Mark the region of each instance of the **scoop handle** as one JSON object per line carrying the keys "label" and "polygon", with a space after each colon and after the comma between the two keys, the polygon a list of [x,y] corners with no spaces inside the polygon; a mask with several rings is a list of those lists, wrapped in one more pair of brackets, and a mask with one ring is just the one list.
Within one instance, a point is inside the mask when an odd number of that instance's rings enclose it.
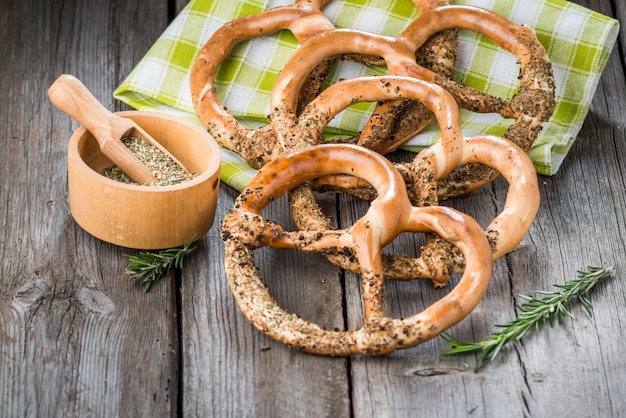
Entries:
{"label": "scoop handle", "polygon": [[48,88],[48,95],[51,101],[55,106],[80,123],[95,137],[103,154],[119,167],[134,180],[142,184],[148,184],[156,180],[154,176],[120,140],[136,127],[132,121],[115,115],[103,106],[78,78],[68,74],[63,74]]}
{"label": "scoop handle", "polygon": [[119,137],[121,139],[124,134],[133,127],[132,122],[117,116],[104,107],[79,79],[69,74],[63,74],[51,85],[48,91],[48,95],[52,103],[58,108],[81,124],[94,135],[101,147],[108,141]]}

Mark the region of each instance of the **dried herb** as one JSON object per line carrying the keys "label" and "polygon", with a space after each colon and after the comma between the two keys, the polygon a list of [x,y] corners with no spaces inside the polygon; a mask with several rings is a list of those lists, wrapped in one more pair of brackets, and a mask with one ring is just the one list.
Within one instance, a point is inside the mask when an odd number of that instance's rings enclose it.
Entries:
{"label": "dried herb", "polygon": [[183,258],[196,248],[191,246],[198,234],[194,234],[194,236],[182,247],[163,250],[157,253],[147,252],[141,252],[139,257],[125,254],[123,255],[128,258],[130,262],[129,266],[125,270],[125,274],[130,282],[136,279],[142,287],[143,286],[145,292],[149,291],[152,284],[157,282],[166,274],[168,274],[172,267],[179,268],[183,268]]}
{"label": "dried herb", "polygon": [[[150,184],[152,186],[161,186],[177,184],[192,179],[196,174],[186,172],[168,156],[159,149],[141,138],[135,137],[125,137],[121,140],[127,148],[152,172],[157,181]],[[104,170],[104,175],[113,180],[129,184],[138,184],[118,167],[114,165]]]}
{"label": "dried herb", "polygon": [[488,336],[486,340],[479,342],[473,342],[462,340],[445,333],[441,335],[451,347],[442,353],[442,355],[453,355],[470,352],[480,351],[474,370],[477,371],[486,359],[493,361],[507,343],[521,339],[532,328],[538,333],[542,324],[549,323],[552,327],[555,317],[560,324],[565,317],[575,319],[568,309],[571,301],[577,299],[581,304],[588,315],[592,317],[592,305],[587,296],[595,291],[599,285],[611,276],[614,268],[588,267],[588,271],[578,271],[579,278],[569,281],[562,285],[558,284],[553,285],[560,290],[548,292],[541,291],[536,292],[543,297],[534,297],[523,295],[517,295],[526,301],[519,306],[520,313],[516,319],[504,325],[496,325],[501,331]]}

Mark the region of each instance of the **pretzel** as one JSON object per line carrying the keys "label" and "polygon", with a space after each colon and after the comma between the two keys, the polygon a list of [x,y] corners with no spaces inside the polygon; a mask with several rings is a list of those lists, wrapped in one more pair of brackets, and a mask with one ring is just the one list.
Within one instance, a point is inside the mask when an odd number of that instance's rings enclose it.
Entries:
{"label": "pretzel", "polygon": [[[205,44],[191,70],[190,83],[193,104],[199,119],[216,140],[223,146],[239,154],[253,167],[258,168],[285,150],[277,146],[273,132],[273,126],[268,125],[252,131],[242,124],[225,109],[220,102],[213,84],[219,66],[230,53],[235,45],[245,40],[283,30],[290,30],[301,44],[318,34],[335,29],[333,25],[320,10],[329,0],[306,1],[298,0],[294,5],[276,7],[259,14],[240,17],[218,29]],[[419,50],[419,54],[432,68],[445,74],[451,74],[452,66],[456,49],[456,38],[453,32],[436,35]],[[332,57],[321,61],[307,72],[307,80],[302,83],[297,92],[299,107],[296,114],[318,93],[327,74]],[[351,52],[340,54],[342,58],[351,59],[374,65],[384,64],[378,56]],[[421,12],[442,4],[449,4],[449,0],[413,0],[414,4]],[[388,130],[379,130],[379,134],[385,136],[393,135],[390,125]],[[391,109],[382,117],[394,118],[397,112]],[[428,123],[433,116],[427,113],[423,124]],[[448,52],[444,55],[440,54],[442,49]],[[414,59],[414,51],[410,55]]]}
{"label": "pretzel", "polygon": [[[215,32],[201,50],[190,72],[190,83],[193,104],[198,117],[218,143],[242,156],[252,166],[258,168],[267,161],[277,156],[277,150],[274,145],[274,134],[270,125],[254,130],[249,129],[234,118],[221,104],[213,84],[220,64],[225,60],[236,45],[245,40],[285,30],[291,31],[299,42],[303,42],[318,33],[335,28],[320,10],[328,0],[308,1],[298,0],[294,5],[276,7],[257,14],[243,16],[224,25]],[[323,74],[327,69],[323,66],[317,69]]]}
{"label": "pretzel", "polygon": [[[271,95],[272,124],[286,132],[276,134],[283,137],[296,123],[297,92],[302,86],[306,76],[317,64],[332,56],[348,52],[381,55],[387,64],[391,75],[407,75],[423,79],[440,85],[450,92],[461,106],[477,112],[497,112],[504,117],[516,119],[504,136],[527,151],[545,122],[551,116],[554,105],[554,81],[550,63],[545,50],[529,27],[517,24],[497,14],[484,9],[467,6],[447,6],[432,9],[422,14],[409,25],[397,39],[357,31],[337,30],[323,32],[312,38],[294,53],[279,76]],[[412,62],[410,56],[435,33],[453,28],[471,30],[489,37],[504,49],[516,55],[519,61],[521,82],[519,90],[508,102],[462,85]],[[492,171],[474,167],[459,171],[440,184],[440,197],[444,198],[468,193],[492,180],[498,175]],[[390,152],[405,141],[409,135],[397,135],[392,142],[378,143],[383,136],[378,132],[385,127],[386,120],[377,110],[370,118],[357,143],[383,153]],[[428,116],[421,114],[412,121],[420,130]],[[460,184],[464,185],[463,189],[457,188]]]}
{"label": "pretzel", "polygon": [[[235,299],[244,314],[258,330],[291,347],[311,353],[335,356],[387,354],[399,349],[412,347],[437,335],[461,320],[478,304],[488,285],[492,268],[490,247],[481,229],[471,217],[446,207],[413,207],[408,199],[403,179],[390,162],[378,154],[359,146],[346,144],[326,144],[304,148],[275,159],[264,166],[237,199],[234,208],[224,219],[222,225],[228,280]],[[343,331],[329,330],[291,314],[279,307],[260,277],[254,264],[254,249],[264,246],[297,249],[302,251],[329,254],[350,251],[357,257],[361,277],[365,322],[360,329]],[[404,231],[415,232],[433,231],[456,246],[464,255],[467,264],[459,283],[445,296],[422,312],[403,319],[387,317],[383,308],[383,274],[380,250]],[[320,176],[338,173],[349,174],[363,178],[377,190],[377,198],[372,201],[366,214],[346,230],[311,230],[287,232],[281,226],[262,217],[259,213],[272,201],[299,184]]]}
{"label": "pretzel", "polygon": [[[297,124],[299,92],[302,88],[309,73],[320,63],[332,57],[344,54],[356,53],[366,55],[380,56],[386,64],[390,74],[401,76],[411,76],[419,79],[424,68],[416,63],[415,52],[410,45],[397,38],[350,29],[336,29],[331,31],[327,31],[311,38],[294,53],[282,70],[275,83],[270,99],[270,119],[276,132],[278,146],[289,149],[286,139]],[[378,137],[379,133],[372,127],[370,135]],[[383,130],[387,127],[379,124]],[[428,115],[428,121],[433,116]]]}
{"label": "pretzel", "polygon": [[[308,105],[300,117],[290,144],[293,149],[300,149],[312,145],[330,120],[347,105],[360,101],[390,100],[398,98],[420,101],[437,116],[442,134],[441,140],[433,146],[418,153],[413,162],[396,165],[408,186],[411,201],[418,206],[437,205],[437,180],[449,174],[456,166],[480,162],[501,172],[509,183],[509,189],[503,211],[490,223],[485,232],[492,248],[493,258],[497,259],[517,246],[528,230],[537,212],[540,200],[536,173],[531,160],[518,146],[500,137],[484,135],[461,140],[459,111],[449,93],[435,85],[408,77],[383,76],[379,77],[363,77],[343,80],[330,86]],[[439,241],[429,243],[418,259],[400,256],[387,256],[383,258],[386,278],[393,279],[431,278],[437,287],[444,286],[451,274],[463,272],[465,260],[457,253],[451,253],[450,248]],[[310,185],[304,184],[290,191],[290,208],[296,224],[299,228],[330,229],[331,225],[317,205]],[[315,180],[313,184],[338,185],[336,180],[340,178],[341,190],[372,188],[362,178],[351,176],[326,176]],[[346,270],[358,271],[359,267],[354,258],[354,254],[347,253],[342,255],[331,254],[326,256],[330,261]],[[367,197],[376,196],[370,189]]]}
{"label": "pretzel", "polygon": [[[509,99],[505,100],[485,94],[477,90],[455,82],[432,71],[426,70],[420,75],[426,79],[442,86],[453,95],[461,107],[477,112],[488,113],[495,112],[506,118],[515,119],[504,136],[527,152],[545,123],[551,117],[555,104],[555,83],[549,58],[545,50],[530,27],[517,24],[497,14],[484,9],[466,6],[446,6],[431,10],[423,14],[404,30],[400,36],[417,48],[435,33],[453,28],[465,29],[479,33],[491,39],[504,49],[517,57],[520,68],[520,84],[518,92]],[[497,172],[482,165],[472,165],[458,170],[447,178],[439,182],[439,196],[444,198],[462,195],[473,191],[497,177]],[[464,188],[458,189],[458,184],[465,184]],[[473,179],[469,183],[466,179]]]}
{"label": "pretzel", "polygon": [[[538,211],[540,199],[536,174],[532,162],[520,148],[503,138],[487,135],[468,138],[464,140],[462,164],[484,164],[502,173],[509,184],[509,188],[503,209],[484,230],[491,247],[493,259],[496,260],[514,249],[521,241],[529,229]],[[437,238],[431,238],[422,249],[419,259],[396,255],[383,255],[384,274],[387,279],[410,280],[417,278],[430,278],[436,287],[443,287],[448,281],[451,274],[464,272],[465,264],[464,258],[448,244]],[[353,188],[355,181],[354,177],[327,176],[313,181],[313,188],[331,190],[343,190]],[[426,171],[429,167],[422,167],[427,156],[420,156],[412,163],[396,164],[396,168],[400,171],[405,179],[416,172]],[[355,263],[352,254],[348,253],[341,257],[328,258],[336,265],[346,270],[355,271],[359,268]],[[359,186],[368,189],[364,195],[371,199],[373,195],[371,186],[361,181]],[[302,196],[298,197],[304,201],[309,202]],[[428,148],[421,153],[429,152]],[[410,166],[417,163],[417,167]]]}
{"label": "pretzel", "polygon": [[[359,144],[383,154],[389,153],[414,135],[421,131],[432,119],[432,115],[420,102],[396,100],[378,104],[363,131],[359,136]],[[456,58],[458,46],[456,28],[435,33],[420,46],[415,52],[417,63],[437,73],[442,77],[452,79],[453,75],[453,68]],[[451,5],[451,1],[445,0],[420,1],[416,0],[413,2],[421,13],[425,13],[437,7]]]}

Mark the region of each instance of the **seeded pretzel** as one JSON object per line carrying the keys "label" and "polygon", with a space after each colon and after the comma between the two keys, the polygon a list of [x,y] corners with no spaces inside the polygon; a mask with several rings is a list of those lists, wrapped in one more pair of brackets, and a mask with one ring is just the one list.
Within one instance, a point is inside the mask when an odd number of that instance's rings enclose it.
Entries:
{"label": "seeded pretzel", "polygon": [[[308,76],[317,65],[333,57],[348,54],[357,54],[379,56],[384,60],[390,74],[401,76],[408,76],[419,78],[424,69],[416,63],[415,51],[410,45],[398,38],[350,29],[336,29],[331,31],[327,31],[311,38],[294,53],[282,70],[275,83],[270,100],[270,118],[276,134],[278,146],[290,150],[288,139],[297,123],[299,104],[299,97],[298,93],[303,87]],[[386,118],[382,124],[378,121],[371,121],[381,129],[375,132],[373,128],[369,134],[379,138],[380,130],[386,130]],[[429,122],[432,117],[430,113],[426,117]]]}
{"label": "seeded pretzel", "polygon": [[[545,50],[530,27],[518,24],[488,10],[467,6],[446,6],[434,9],[423,14],[404,30],[400,36],[416,48],[425,43],[433,34],[454,28],[470,30],[488,37],[505,50],[517,56],[520,68],[520,84],[517,93],[507,100],[491,96],[477,90],[458,83],[433,71],[426,70],[421,75],[425,80],[435,82],[443,87],[453,95],[461,107],[477,112],[486,113],[497,113],[506,118],[515,119],[504,136],[527,152],[543,126],[552,115],[555,103],[555,84],[551,63]],[[439,195],[443,198],[466,194],[493,180],[498,175],[497,171],[481,165],[470,165],[457,170],[450,176],[439,182]]]}
{"label": "seeded pretzel", "polygon": [[[225,244],[226,268],[230,287],[241,310],[256,328],[277,340],[294,348],[317,354],[343,356],[358,354],[383,355],[401,348],[408,348],[432,338],[463,319],[480,301],[488,284],[492,268],[490,248],[482,230],[471,217],[446,207],[413,207],[408,199],[403,179],[390,162],[378,154],[356,145],[341,144],[331,145],[327,144],[304,148],[278,158],[265,165],[238,198],[234,208],[223,220],[222,231]],[[264,246],[297,249],[301,251],[332,254],[350,251],[355,255],[361,276],[365,323],[360,329],[343,331],[329,330],[291,314],[279,307],[260,277],[254,263],[254,249]],[[383,275],[380,250],[403,232],[421,232],[434,231],[457,247],[467,260],[465,271],[459,283],[445,296],[422,312],[403,319],[386,317],[383,307]],[[377,198],[373,200],[367,213],[352,226],[343,230],[309,230],[289,232],[259,214],[272,201],[298,185],[316,177],[339,173],[354,175],[371,184],[377,190]]]}
{"label": "seeded pretzel", "polygon": [[[358,31],[340,30],[327,31],[312,38],[294,53],[279,76],[272,94],[272,121],[276,129],[283,129],[276,135],[283,136],[296,125],[298,92],[301,88],[307,75],[318,63],[338,54],[352,53],[377,54],[383,57],[392,75],[406,75],[423,79],[441,85],[453,95],[460,106],[478,112],[496,112],[507,118],[515,118],[505,137],[527,151],[543,125],[551,116],[554,105],[554,81],[550,62],[545,50],[529,27],[517,24],[497,14],[484,9],[466,6],[447,6],[432,9],[422,14],[407,27],[397,39]],[[471,30],[489,37],[501,47],[517,56],[520,67],[520,90],[507,101],[457,83],[450,79],[414,63],[409,57],[435,33],[453,28]],[[459,170],[440,184],[440,196],[444,198],[468,193],[485,184],[497,176],[496,171],[475,167]],[[377,111],[368,121],[357,143],[382,153],[387,153],[403,143],[413,131],[406,130],[406,135],[395,135],[382,142],[380,131],[387,129],[388,120]],[[420,129],[428,118],[423,114],[410,121]],[[382,106],[394,106],[394,101]]]}
{"label": "seeded pretzel", "polygon": [[[437,181],[447,175],[457,166],[473,163],[481,163],[500,171],[509,183],[509,190],[503,211],[492,221],[485,231],[491,245],[494,259],[498,258],[518,245],[528,230],[537,212],[540,200],[536,173],[531,160],[518,146],[502,138],[484,135],[461,140],[459,111],[449,93],[435,85],[408,77],[383,76],[347,79],[330,86],[306,107],[293,131],[293,138],[290,142],[291,149],[300,149],[312,145],[331,119],[348,105],[356,102],[401,99],[419,101],[436,114],[442,135],[439,142],[417,154],[413,162],[396,165],[407,185],[411,201],[418,206],[428,206],[437,205]],[[432,278],[435,286],[444,286],[452,273],[463,272],[465,259],[438,240],[430,241],[418,259],[400,256],[387,256],[383,257],[386,277],[395,279]],[[290,208],[297,227],[304,229],[331,229],[330,221],[324,216],[316,202],[310,184],[304,184],[290,191]],[[358,176],[327,176],[313,181],[315,185],[333,185],[344,191],[358,189],[369,191],[365,194],[371,198],[377,194],[375,190]],[[359,266],[354,262],[354,254],[348,253],[341,255],[330,254],[326,257],[335,264],[347,270],[358,271]]]}
{"label": "seeded pretzel", "polygon": [[[219,100],[213,83],[219,66],[230,53],[235,45],[245,40],[270,34],[282,30],[290,30],[301,44],[317,34],[335,29],[333,25],[320,10],[329,0],[306,1],[298,0],[294,5],[277,7],[258,14],[241,17],[225,25],[215,32],[202,49],[191,71],[190,84],[193,104],[198,117],[212,135],[222,146],[235,152],[245,159],[253,167],[258,168],[286,150],[276,143],[272,126],[268,125],[252,131],[240,123],[223,107]],[[456,50],[456,37],[454,32],[448,31],[434,35],[419,51],[420,60],[427,63],[433,70],[442,72],[444,76],[450,76]],[[309,70],[297,91],[296,107],[296,114],[318,93],[328,72],[330,62],[337,57],[328,57]],[[338,56],[376,65],[384,64],[377,54],[347,53]],[[449,4],[450,0],[413,0],[414,5],[422,12],[443,4]],[[388,114],[381,116],[390,122],[389,126],[377,132],[382,136],[393,136],[395,127],[390,123],[397,115],[396,109],[389,109]],[[433,116],[426,111],[421,125],[425,125]],[[415,61],[415,51],[409,51],[407,56]],[[408,120],[405,116],[400,120]]]}
{"label": "seeded pretzel", "polygon": [[[378,104],[359,138],[359,144],[375,150],[382,154],[387,154],[426,127],[432,119],[432,115],[420,102],[400,100],[396,100]],[[458,46],[456,29],[451,29],[438,32],[434,34],[415,50],[416,60],[420,66],[428,68],[443,78],[452,79],[454,63],[456,59]],[[452,0],[414,0],[414,4],[422,14],[438,7],[450,5]]]}
{"label": "seeded pretzel", "polygon": [[[234,47],[245,40],[270,34],[283,30],[290,30],[299,42],[304,42],[311,37],[321,32],[334,29],[333,25],[320,10],[329,0],[308,1],[298,0],[294,5],[276,7],[261,13],[241,17],[226,24],[216,31],[207,42],[201,51],[190,72],[190,83],[193,104],[198,117],[217,142],[240,155],[252,166],[257,168],[278,155],[279,150],[275,146],[273,128],[269,125],[252,131],[242,124],[222,106],[213,83],[219,66],[228,56]],[[317,70],[324,75],[328,66],[322,63]],[[318,88],[311,86],[315,94]]]}

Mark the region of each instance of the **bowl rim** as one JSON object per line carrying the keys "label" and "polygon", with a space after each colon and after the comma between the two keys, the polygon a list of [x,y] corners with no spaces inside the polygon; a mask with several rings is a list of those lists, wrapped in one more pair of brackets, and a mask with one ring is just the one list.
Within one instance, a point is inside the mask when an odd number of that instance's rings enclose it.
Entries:
{"label": "bowl rim", "polygon": [[201,125],[195,124],[181,117],[163,112],[151,111],[130,110],[114,112],[117,115],[131,119],[134,115],[146,116],[150,118],[154,118],[170,120],[188,127],[196,131],[206,139],[211,149],[211,156],[206,170],[189,180],[172,185],[156,186],[124,183],[108,178],[92,169],[81,157],[78,151],[78,140],[83,137],[87,131],[85,127],[81,125],[72,133],[68,145],[68,153],[69,157],[75,160],[79,168],[87,175],[91,177],[98,182],[103,183],[112,187],[116,187],[132,191],[157,193],[174,191],[192,187],[213,177],[220,172],[221,166],[221,151],[219,146],[215,140]]}

